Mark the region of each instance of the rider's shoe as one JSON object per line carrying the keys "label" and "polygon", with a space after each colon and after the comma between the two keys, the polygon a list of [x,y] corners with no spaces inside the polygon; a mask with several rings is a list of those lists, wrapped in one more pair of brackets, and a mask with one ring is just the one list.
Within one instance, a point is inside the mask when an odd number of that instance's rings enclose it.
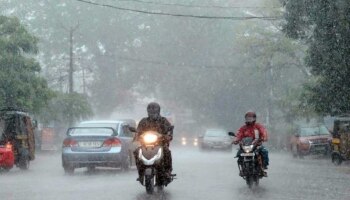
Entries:
{"label": "rider's shoe", "polygon": [[137,181],[141,182],[139,183],[143,185],[143,177],[139,177],[135,180]]}
{"label": "rider's shoe", "polygon": [[264,171],[262,172],[264,177],[268,177],[267,173],[268,172]]}
{"label": "rider's shoe", "polygon": [[239,176],[243,177],[244,176],[242,171],[240,171],[239,174]]}

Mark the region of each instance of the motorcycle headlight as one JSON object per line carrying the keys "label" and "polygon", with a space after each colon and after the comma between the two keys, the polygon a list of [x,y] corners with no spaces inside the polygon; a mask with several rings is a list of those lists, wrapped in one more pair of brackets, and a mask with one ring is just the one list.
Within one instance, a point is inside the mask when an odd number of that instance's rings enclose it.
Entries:
{"label": "motorcycle headlight", "polygon": [[243,146],[243,151],[246,153],[252,152],[253,148],[253,145],[249,145],[251,146]]}
{"label": "motorcycle headlight", "polygon": [[158,139],[158,136],[152,132],[148,132],[146,133],[145,133],[143,137],[143,141],[147,144],[155,143]]}

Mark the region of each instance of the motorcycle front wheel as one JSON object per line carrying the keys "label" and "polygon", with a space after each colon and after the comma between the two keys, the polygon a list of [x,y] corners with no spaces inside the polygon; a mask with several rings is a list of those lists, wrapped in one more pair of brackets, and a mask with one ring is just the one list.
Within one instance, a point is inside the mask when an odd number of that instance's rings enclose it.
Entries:
{"label": "motorcycle front wheel", "polygon": [[149,194],[153,194],[154,190],[154,184],[155,186],[154,180],[154,176],[148,175],[146,176],[145,177],[145,184],[146,192]]}
{"label": "motorcycle front wheel", "polygon": [[253,188],[252,187],[254,181],[252,176],[247,176],[246,178],[246,182],[249,188]]}

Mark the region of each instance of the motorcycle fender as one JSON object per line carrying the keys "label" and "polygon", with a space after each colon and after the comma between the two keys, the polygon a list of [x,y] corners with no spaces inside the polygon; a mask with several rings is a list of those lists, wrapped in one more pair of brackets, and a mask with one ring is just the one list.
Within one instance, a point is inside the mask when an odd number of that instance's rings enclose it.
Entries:
{"label": "motorcycle fender", "polygon": [[150,155],[147,159],[143,154],[144,154],[142,147],[139,151],[139,155],[138,156],[140,160],[141,160],[144,165],[149,166],[154,165],[154,163],[162,158],[163,153],[163,149],[161,148],[159,148],[157,152],[151,157]]}
{"label": "motorcycle fender", "polygon": [[148,168],[145,170],[145,174],[146,176],[149,175],[149,176],[152,175],[152,168]]}

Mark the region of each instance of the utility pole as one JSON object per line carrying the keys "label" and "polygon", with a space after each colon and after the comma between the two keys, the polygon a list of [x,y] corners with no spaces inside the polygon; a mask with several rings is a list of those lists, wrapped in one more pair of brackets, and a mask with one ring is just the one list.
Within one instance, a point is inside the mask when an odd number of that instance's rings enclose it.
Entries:
{"label": "utility pole", "polygon": [[[73,76],[74,72],[73,59],[73,39],[74,33],[79,27],[79,21],[78,24],[76,26],[72,27],[69,28],[69,29],[62,25],[61,26],[67,31],[69,31],[69,48],[70,52],[69,53],[70,55],[69,60],[68,79],[68,93],[71,94],[74,92],[74,81]],[[73,106],[71,102],[69,106],[70,107],[70,111],[71,112],[67,113],[68,122],[68,126],[72,126],[74,123],[73,112],[72,114],[73,108],[72,110]]]}
{"label": "utility pole", "polygon": [[69,78],[69,92],[70,94],[74,92],[74,83],[73,76],[74,72],[73,59],[73,36],[74,32],[78,29],[79,25],[79,22],[75,27],[71,27],[69,31],[70,33],[70,54],[69,71],[68,70]]}
{"label": "utility pole", "polygon": [[86,92],[86,86],[85,73],[85,68],[86,67],[82,66],[83,80],[83,93],[85,96]]}

